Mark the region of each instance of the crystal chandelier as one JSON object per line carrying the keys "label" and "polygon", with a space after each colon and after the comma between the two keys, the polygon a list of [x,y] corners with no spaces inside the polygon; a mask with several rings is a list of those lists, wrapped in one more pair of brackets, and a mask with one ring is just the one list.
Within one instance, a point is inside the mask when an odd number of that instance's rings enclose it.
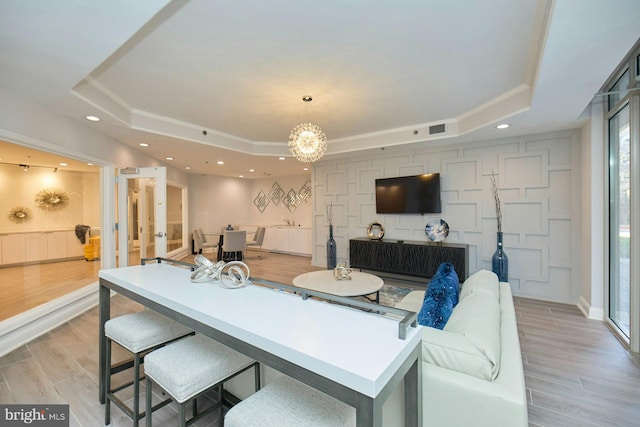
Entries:
{"label": "crystal chandelier", "polygon": [[[291,132],[288,143],[289,149],[296,159],[302,162],[308,163],[315,162],[323,156],[327,148],[326,135],[318,125],[310,122],[304,122],[294,127]],[[308,103],[313,99],[309,95],[302,98],[304,102]]]}

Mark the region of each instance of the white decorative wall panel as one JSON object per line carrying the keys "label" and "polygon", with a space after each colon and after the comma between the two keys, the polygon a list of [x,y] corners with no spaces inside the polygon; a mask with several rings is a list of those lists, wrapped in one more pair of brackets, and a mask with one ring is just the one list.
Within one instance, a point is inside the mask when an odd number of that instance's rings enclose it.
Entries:
{"label": "white decorative wall panel", "polygon": [[450,191],[454,190],[458,191],[462,189],[467,190],[479,190],[481,187],[480,168],[479,164],[481,160],[472,159],[445,160],[442,162],[441,183],[442,191]]}
{"label": "white decorative wall panel", "polygon": [[500,155],[503,173],[499,175],[499,182],[501,187],[514,188],[537,187],[548,187],[548,176],[547,171],[548,161],[546,152],[541,152],[537,153],[519,153]]}
{"label": "white decorative wall panel", "polygon": [[[483,269],[491,269],[491,257],[496,247],[496,221],[490,176],[496,172],[502,204],[505,250],[509,258],[509,280],[516,295],[573,303],[577,302],[580,292],[579,274],[581,213],[580,208],[580,133],[576,130],[493,140],[435,146],[417,144],[410,147],[390,147],[385,150],[348,154],[339,159],[324,158],[314,166],[315,242],[312,263],[324,266],[326,253],[325,245],[328,232],[324,210],[325,203],[334,202],[334,233],[338,246],[338,261],[348,261],[348,238],[366,236],[366,226],[375,219],[385,227],[385,238],[428,241],[423,230],[428,221],[441,218],[448,222],[451,231],[446,241],[470,244],[470,273]],[[379,215],[375,209],[375,179],[435,172],[441,173],[442,195],[442,213],[426,215]]]}

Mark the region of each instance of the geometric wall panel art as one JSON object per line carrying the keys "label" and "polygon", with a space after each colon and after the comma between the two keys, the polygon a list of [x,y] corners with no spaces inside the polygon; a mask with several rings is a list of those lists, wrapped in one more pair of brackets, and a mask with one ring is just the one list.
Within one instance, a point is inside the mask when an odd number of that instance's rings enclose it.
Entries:
{"label": "geometric wall panel art", "polygon": [[[424,231],[427,221],[444,219],[451,229],[446,242],[469,244],[469,274],[483,268],[491,269],[491,257],[496,247],[496,214],[490,177],[495,172],[501,200],[505,251],[509,259],[509,281],[516,296],[540,298],[575,304],[581,294],[580,271],[581,245],[579,229],[581,222],[580,130],[566,131],[446,144],[417,146],[410,149],[388,147],[384,152],[374,150],[358,155],[357,161],[348,154],[313,170],[314,229],[326,231],[326,216],[322,207],[331,202],[341,209],[334,209],[334,233],[338,246],[338,262],[348,262],[348,243],[350,238],[366,236],[367,225],[373,221],[381,223],[385,230],[384,238],[390,241],[417,241],[429,243]],[[422,215],[414,214],[376,214],[375,179],[416,174],[423,172],[440,173],[442,213]],[[312,265],[326,265],[326,237],[317,235],[314,243]]]}
{"label": "geometric wall panel art", "polygon": [[299,198],[307,203],[311,203],[311,181],[307,180],[300,189],[298,193]]}
{"label": "geometric wall panel art", "polygon": [[254,204],[261,213],[263,213],[269,203],[269,200],[266,194],[262,191],[260,191],[254,200]]}
{"label": "geometric wall panel art", "polygon": [[277,182],[274,182],[268,194],[271,201],[277,206],[282,200],[285,195],[284,191]]}
{"label": "geometric wall panel art", "polygon": [[297,193],[292,189],[290,189],[284,197],[283,199],[283,203],[287,208],[290,212],[294,212],[300,203],[300,198],[299,198]]}

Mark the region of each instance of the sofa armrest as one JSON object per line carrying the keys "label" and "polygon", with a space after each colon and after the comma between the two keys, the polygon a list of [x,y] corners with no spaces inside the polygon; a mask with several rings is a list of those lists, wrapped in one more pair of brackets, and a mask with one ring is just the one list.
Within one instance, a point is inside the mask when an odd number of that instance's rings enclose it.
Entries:
{"label": "sofa armrest", "polygon": [[394,306],[397,308],[414,312],[418,313],[421,309],[423,304],[424,299],[425,291],[411,291],[397,304]]}

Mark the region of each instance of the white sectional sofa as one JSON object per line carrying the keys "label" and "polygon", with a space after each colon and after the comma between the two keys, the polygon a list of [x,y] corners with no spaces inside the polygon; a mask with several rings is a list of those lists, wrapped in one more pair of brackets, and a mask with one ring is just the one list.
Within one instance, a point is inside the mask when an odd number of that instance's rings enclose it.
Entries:
{"label": "white sectional sofa", "polygon": [[[527,403],[520,347],[512,295],[509,283],[500,282],[494,273],[482,270],[469,277],[461,287],[460,299],[443,330],[426,327],[422,327],[422,377],[423,425],[427,426],[528,427]],[[424,298],[424,291],[412,291],[396,307],[419,312]]]}

